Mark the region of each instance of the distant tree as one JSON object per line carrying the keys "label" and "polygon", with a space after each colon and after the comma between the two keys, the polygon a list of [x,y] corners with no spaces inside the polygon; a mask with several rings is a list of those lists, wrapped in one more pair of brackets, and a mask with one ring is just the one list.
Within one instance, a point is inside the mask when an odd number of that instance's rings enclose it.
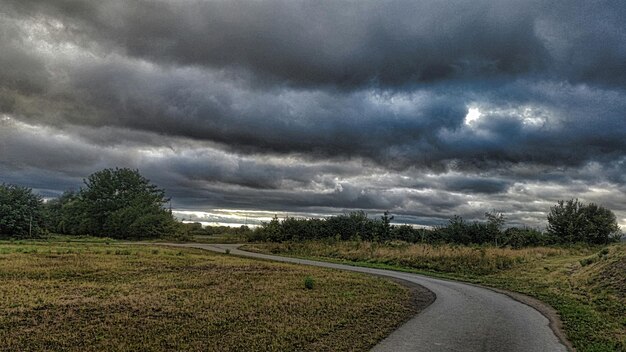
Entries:
{"label": "distant tree", "polygon": [[553,237],[540,231],[539,230],[527,227],[510,227],[503,232],[502,245],[510,246],[514,248],[519,248],[531,246],[536,246],[553,244]]}
{"label": "distant tree", "polygon": [[583,216],[585,220],[584,227],[584,237],[586,242],[596,244],[605,244],[611,242],[618,241],[622,235],[615,215],[610,209],[591,203],[583,207]]}
{"label": "distant tree", "polygon": [[136,170],[124,168],[103,169],[91,175],[84,181],[85,187],[80,190],[77,211],[82,217],[80,224],[81,229],[93,235],[117,238],[136,238],[159,237],[173,231],[175,226],[173,217],[163,206],[170,200],[165,197],[165,192],[153,184]]}
{"label": "distant tree", "polygon": [[268,223],[263,223],[259,229],[259,231],[263,233],[263,235],[267,241],[276,242],[282,242],[285,238],[285,234],[284,229],[281,225],[281,223],[276,214]]}
{"label": "distant tree", "polygon": [[324,219],[325,237],[338,237],[342,240],[347,240],[359,238],[365,240],[374,240],[377,235],[377,231],[376,222],[368,218],[368,214],[363,211],[355,211],[350,213],[329,217]]}
{"label": "distant tree", "polygon": [[385,240],[386,240],[390,239],[391,235],[391,222],[394,218],[394,216],[389,216],[389,211],[384,211],[382,216],[381,217],[381,234],[380,239]]}
{"label": "distant tree", "polygon": [[83,204],[78,193],[73,191],[66,191],[58,198],[49,200],[45,203],[43,208],[45,221],[45,226],[48,231],[55,233],[76,235],[86,233],[84,209]]}
{"label": "distant tree", "polygon": [[[492,211],[487,213],[486,211],[485,216],[487,220],[487,228],[490,236],[493,240],[497,247],[499,244],[499,240],[502,236],[502,230],[506,220],[504,214],[496,211]],[[500,245],[503,242],[500,239]]]}
{"label": "distant tree", "polygon": [[42,199],[37,195],[33,194],[30,188],[16,186],[14,185],[0,184],[0,235],[5,235],[22,238],[32,236],[39,236],[42,232],[42,214],[41,210],[42,204]]}
{"label": "distant tree", "polygon": [[472,237],[468,231],[469,225],[461,216],[455,215],[448,220],[448,225],[439,229],[442,232],[446,242],[458,243],[463,244],[468,244],[472,243]]}
{"label": "distant tree", "polygon": [[582,231],[583,225],[582,211],[581,210],[582,204],[576,199],[570,199],[572,200],[565,201],[561,200],[554,206],[550,208],[550,211],[547,216],[548,224],[548,232],[556,237],[561,241],[567,243],[582,242],[584,238]]}
{"label": "distant tree", "polygon": [[585,242],[593,244],[604,244],[617,240],[620,236],[620,229],[617,223],[616,216],[611,210],[593,203],[586,205],[580,202],[576,199],[572,199],[567,201],[559,201],[555,206],[551,207],[547,217],[548,221],[548,232],[562,242],[566,243]]}

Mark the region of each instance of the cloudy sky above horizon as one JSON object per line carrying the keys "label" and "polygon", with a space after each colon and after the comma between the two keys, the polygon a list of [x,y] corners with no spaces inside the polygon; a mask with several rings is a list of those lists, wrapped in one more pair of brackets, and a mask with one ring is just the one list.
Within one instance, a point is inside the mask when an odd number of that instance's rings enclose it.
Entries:
{"label": "cloudy sky above horizon", "polygon": [[616,212],[620,225],[626,226],[626,5],[623,1],[544,0],[406,1],[151,1],[3,0],[0,4],[0,181],[30,187],[49,198],[67,189],[79,189],[85,176],[106,167],[133,167],[166,190],[179,217],[218,223],[253,223],[272,215],[323,216],[355,210],[376,214],[389,209],[399,222],[427,225],[441,224],[455,213],[469,219],[482,219],[486,210],[504,211],[511,225],[545,226],[545,213],[557,200],[573,198],[603,204]]}

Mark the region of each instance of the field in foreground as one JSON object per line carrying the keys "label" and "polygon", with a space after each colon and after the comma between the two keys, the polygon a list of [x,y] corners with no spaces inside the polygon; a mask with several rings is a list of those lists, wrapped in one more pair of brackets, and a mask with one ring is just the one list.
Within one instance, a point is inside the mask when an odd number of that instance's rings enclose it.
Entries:
{"label": "field in foreground", "polygon": [[[0,350],[13,351],[61,350],[66,351],[155,351],[159,350],[218,351],[351,351],[368,349],[416,311],[412,295],[408,288],[385,279],[338,271],[245,259],[198,250],[99,243],[66,243],[55,242],[0,242]],[[314,289],[306,289],[304,283],[306,276],[314,278]]]}
{"label": "field in foreground", "polygon": [[487,247],[412,245],[401,242],[394,242],[383,245],[366,242],[290,242],[246,245],[243,249],[276,254],[317,259],[368,266],[416,272],[429,275],[461,280],[523,293],[540,299],[557,310],[563,322],[566,334],[579,352],[604,351],[609,352],[626,351],[626,245],[618,244],[603,248],[533,248],[517,250]]}

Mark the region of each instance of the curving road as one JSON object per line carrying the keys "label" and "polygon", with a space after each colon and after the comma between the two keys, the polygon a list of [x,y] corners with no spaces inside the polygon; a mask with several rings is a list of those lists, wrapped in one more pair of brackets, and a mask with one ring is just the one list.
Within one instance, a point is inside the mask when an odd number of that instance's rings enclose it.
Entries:
{"label": "curving road", "polygon": [[567,351],[550,327],[548,319],[538,311],[503,294],[484,288],[468,284],[428,277],[416,274],[338,264],[248,252],[237,249],[239,245],[229,244],[170,244],[166,245],[205,249],[224,253],[227,249],[234,255],[360,272],[391,277],[419,284],[436,294],[436,300],[429,306],[395,331],[383,341],[374,347],[372,351],[409,351],[432,352],[448,351],[523,352],[552,352]]}

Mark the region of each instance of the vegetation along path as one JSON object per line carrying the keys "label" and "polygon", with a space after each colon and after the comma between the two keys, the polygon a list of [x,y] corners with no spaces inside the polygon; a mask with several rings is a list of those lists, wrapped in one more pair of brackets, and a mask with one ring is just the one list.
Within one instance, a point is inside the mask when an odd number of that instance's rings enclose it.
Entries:
{"label": "vegetation along path", "polygon": [[557,335],[562,336],[545,316],[537,310],[504,294],[474,285],[423,276],[416,274],[338,264],[255,253],[239,250],[237,244],[202,244],[189,243],[168,245],[198,248],[249,257],[360,272],[395,278],[422,285],[436,294],[436,300],[427,308],[406,323],[375,347],[373,351],[420,351],[424,352],[447,351],[494,351],[527,352],[564,351],[568,350]]}

